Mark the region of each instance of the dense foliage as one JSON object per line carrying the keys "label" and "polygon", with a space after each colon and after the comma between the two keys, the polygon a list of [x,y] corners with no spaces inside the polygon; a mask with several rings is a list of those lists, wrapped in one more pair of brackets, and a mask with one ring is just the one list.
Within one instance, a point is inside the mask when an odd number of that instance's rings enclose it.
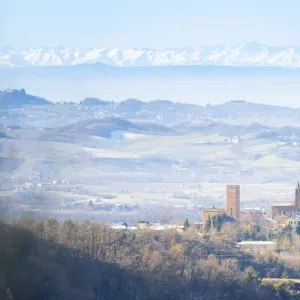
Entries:
{"label": "dense foliage", "polygon": [[261,285],[258,271],[263,265],[236,253],[229,241],[212,241],[207,235],[201,238],[187,227],[183,234],[175,231],[115,231],[104,225],[87,221],[79,223],[70,220],[60,223],[51,218],[46,221],[24,220],[12,223],[1,222],[0,239],[0,260],[1,266],[0,299],[30,300],[53,299],[106,299],[216,299],[282,299],[288,299],[291,294],[283,287],[277,288]]}

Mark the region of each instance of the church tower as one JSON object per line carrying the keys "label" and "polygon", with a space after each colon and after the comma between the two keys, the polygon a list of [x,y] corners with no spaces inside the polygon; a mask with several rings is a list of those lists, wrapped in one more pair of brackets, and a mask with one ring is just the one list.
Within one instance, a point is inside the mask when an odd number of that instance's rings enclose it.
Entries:
{"label": "church tower", "polygon": [[300,208],[300,186],[299,181],[297,185],[296,184],[295,193],[295,206],[298,208]]}

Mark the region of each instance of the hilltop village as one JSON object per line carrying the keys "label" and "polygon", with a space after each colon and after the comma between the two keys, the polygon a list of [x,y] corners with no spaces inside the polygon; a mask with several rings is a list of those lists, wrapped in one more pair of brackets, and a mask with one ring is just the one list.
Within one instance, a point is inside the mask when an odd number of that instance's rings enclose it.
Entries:
{"label": "hilltop village", "polygon": [[[211,207],[201,208],[202,214],[202,222],[188,222],[187,218],[184,224],[174,222],[170,224],[155,223],[151,223],[144,221],[137,221],[130,225],[126,222],[120,225],[111,225],[115,229],[125,229],[129,230],[144,229],[160,230],[175,229],[179,232],[185,231],[189,227],[193,227],[203,233],[207,233],[210,228],[214,227],[220,232],[221,227],[230,224],[236,228],[240,228],[245,227],[245,224],[249,224],[257,229],[262,228],[267,232],[273,232],[275,236],[280,230],[289,230],[294,231],[300,234],[300,185],[298,182],[295,188],[295,202],[272,203],[267,209],[258,208],[245,208],[241,209],[241,189],[240,185],[226,185],[226,208]],[[265,241],[265,237],[254,238],[254,236],[252,241],[250,235],[246,241],[239,241],[238,245],[243,246],[251,246],[250,248],[259,246],[275,249],[276,243],[272,241]]]}
{"label": "hilltop village", "polygon": [[226,185],[226,208],[208,207],[202,209],[202,222],[189,222],[187,218],[183,224],[179,222],[164,223],[160,223],[141,221],[136,221],[131,224],[125,222],[120,225],[115,224],[111,226],[112,229],[121,230],[152,230],[156,231],[175,230],[180,233],[190,230],[204,236],[208,234],[216,235],[227,237],[234,232],[238,233],[232,237],[236,242],[236,247],[253,255],[263,255],[277,251],[287,250],[280,240],[285,234],[298,236],[300,233],[300,185],[298,182],[295,188],[295,202],[272,203],[268,209],[254,208],[245,208],[241,209],[241,189],[240,185]]}
{"label": "hilltop village", "polygon": [[299,214],[300,210],[300,185],[298,181],[295,190],[295,198],[294,202],[283,202],[278,203],[276,202],[272,203],[268,209],[266,213],[264,209],[256,208],[258,209],[249,209],[245,208],[241,211],[240,186],[241,185],[227,185],[226,190],[226,209],[212,208],[203,208],[203,220],[204,224],[209,218],[211,218],[216,215],[225,215],[233,218],[236,222],[240,222],[242,218],[249,214],[256,219],[260,218],[266,220],[274,220],[279,217],[287,220],[295,217]]}

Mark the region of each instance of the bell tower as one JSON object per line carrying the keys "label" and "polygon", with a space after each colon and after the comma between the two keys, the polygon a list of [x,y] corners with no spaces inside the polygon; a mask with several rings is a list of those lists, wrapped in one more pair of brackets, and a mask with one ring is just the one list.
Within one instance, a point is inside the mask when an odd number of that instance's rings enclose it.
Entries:
{"label": "bell tower", "polygon": [[300,208],[300,186],[299,182],[298,182],[295,189],[295,206],[298,208]]}

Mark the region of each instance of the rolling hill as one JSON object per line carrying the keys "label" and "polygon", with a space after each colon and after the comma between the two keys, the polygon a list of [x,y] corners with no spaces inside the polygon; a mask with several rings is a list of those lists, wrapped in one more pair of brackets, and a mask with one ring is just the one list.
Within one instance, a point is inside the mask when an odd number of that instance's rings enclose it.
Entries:
{"label": "rolling hill", "polygon": [[57,132],[67,134],[90,135],[103,137],[107,138],[111,137],[112,132],[117,131],[126,131],[139,133],[158,134],[173,134],[174,132],[173,130],[165,126],[144,122],[137,122],[135,123],[121,119],[111,117],[113,118],[97,119],[89,120],[73,123],[58,129]]}
{"label": "rolling hill", "polygon": [[22,90],[12,90],[2,91],[0,94],[0,108],[19,107],[25,105],[49,105],[52,103],[47,100],[43,98],[27,94],[24,89],[20,89]]}

